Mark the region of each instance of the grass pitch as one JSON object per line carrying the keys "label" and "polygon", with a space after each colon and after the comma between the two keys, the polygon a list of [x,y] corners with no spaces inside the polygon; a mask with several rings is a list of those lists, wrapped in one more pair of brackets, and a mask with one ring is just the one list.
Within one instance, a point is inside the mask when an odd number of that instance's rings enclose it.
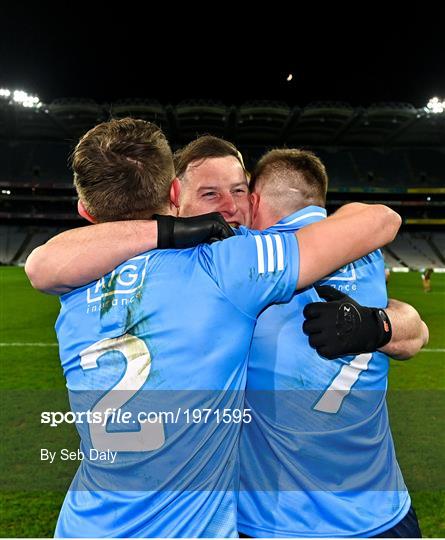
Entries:
{"label": "grass pitch", "polygon": [[[53,430],[40,424],[40,411],[45,410],[69,410],[53,326],[59,310],[59,299],[38,293],[31,288],[22,268],[2,267],[0,271],[0,385],[1,395],[0,418],[0,536],[13,537],[47,537],[53,535],[56,519],[66,491],[77,466],[77,462],[68,462],[51,465],[41,462],[36,450],[42,446],[76,448],[78,443],[74,427],[65,425]],[[444,423],[445,399],[445,274],[432,274],[432,293],[423,293],[420,273],[392,274],[389,284],[390,296],[410,303],[418,309],[430,330],[430,341],[425,350],[408,362],[392,361],[388,398],[392,429],[399,461],[419,517],[424,537],[445,537],[445,529]]]}

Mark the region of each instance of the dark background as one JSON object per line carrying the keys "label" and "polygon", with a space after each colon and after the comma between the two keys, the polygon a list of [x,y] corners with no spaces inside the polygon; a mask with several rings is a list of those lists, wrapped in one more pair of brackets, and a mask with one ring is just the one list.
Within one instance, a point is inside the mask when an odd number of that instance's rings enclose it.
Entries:
{"label": "dark background", "polygon": [[[283,6],[267,4],[241,19],[236,9],[225,4],[209,3],[194,12],[181,13],[175,4],[165,5],[165,13],[156,12],[150,3],[107,4],[102,11],[92,11],[92,4],[73,3],[68,6],[44,3],[38,6],[2,7],[0,41],[0,86],[35,93],[46,103],[60,97],[90,97],[102,103],[130,97],[157,99],[164,104],[192,98],[213,99],[236,105],[252,99],[284,100],[290,105],[304,105],[317,100],[346,101],[355,106],[385,101],[405,101],[422,108],[432,96],[445,97],[445,52],[444,9],[426,5],[392,12],[386,7],[373,4],[353,4],[347,9],[316,7],[302,11],[298,4]],[[289,73],[294,74],[291,82],[285,81]]]}

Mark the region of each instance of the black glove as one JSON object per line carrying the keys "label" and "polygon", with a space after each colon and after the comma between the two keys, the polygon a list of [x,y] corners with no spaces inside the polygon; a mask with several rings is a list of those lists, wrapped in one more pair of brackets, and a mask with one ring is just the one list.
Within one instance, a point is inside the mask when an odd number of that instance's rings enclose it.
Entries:
{"label": "black glove", "polygon": [[315,287],[320,297],[327,301],[307,304],[303,312],[306,320],[303,324],[303,330],[309,337],[309,344],[316,349],[319,354],[329,359],[333,359],[343,355],[373,352],[387,344],[391,340],[392,333],[390,321],[385,311],[379,308],[364,307],[345,294],[332,287],[326,285]]}
{"label": "black glove", "polygon": [[193,247],[201,243],[210,243],[230,237],[234,236],[234,232],[221,215],[221,214],[215,212],[193,217],[182,218],[155,214],[152,218],[158,222],[158,249],[176,248],[179,249]]}

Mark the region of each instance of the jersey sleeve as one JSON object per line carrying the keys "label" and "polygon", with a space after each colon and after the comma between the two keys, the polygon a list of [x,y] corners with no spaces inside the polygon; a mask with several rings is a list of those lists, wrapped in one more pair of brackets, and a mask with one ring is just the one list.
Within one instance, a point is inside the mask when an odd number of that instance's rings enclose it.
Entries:
{"label": "jersey sleeve", "polygon": [[299,252],[297,239],[294,234],[273,233],[249,234],[241,235],[207,246],[201,246],[201,263],[230,302],[240,310],[252,317],[256,317],[266,307],[271,304],[289,301],[296,289],[299,270]]}

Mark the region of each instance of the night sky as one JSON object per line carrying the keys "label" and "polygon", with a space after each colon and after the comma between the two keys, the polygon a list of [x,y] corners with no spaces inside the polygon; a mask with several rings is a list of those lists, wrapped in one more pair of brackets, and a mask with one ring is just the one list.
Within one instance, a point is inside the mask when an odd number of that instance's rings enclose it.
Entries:
{"label": "night sky", "polygon": [[[445,99],[445,17],[435,10],[413,14],[407,21],[399,14],[390,14],[373,6],[373,16],[365,12],[369,7],[359,4],[344,13],[329,13],[322,8],[309,14],[281,10],[278,14],[262,13],[261,20],[240,20],[235,11],[221,18],[220,4],[207,4],[208,23],[190,17],[188,24],[171,4],[164,15],[147,13],[139,7],[120,12],[117,7],[96,15],[74,3],[71,11],[45,13],[41,6],[19,13],[19,8],[2,8],[0,40],[0,87],[16,88],[37,94],[44,103],[62,97],[88,97],[103,103],[131,97],[156,99],[165,104],[192,98],[207,98],[237,105],[252,99],[284,100],[290,105],[304,105],[317,100],[345,101],[355,106],[385,101],[405,101],[421,108],[434,94]],[[285,81],[292,72],[292,82]]]}

